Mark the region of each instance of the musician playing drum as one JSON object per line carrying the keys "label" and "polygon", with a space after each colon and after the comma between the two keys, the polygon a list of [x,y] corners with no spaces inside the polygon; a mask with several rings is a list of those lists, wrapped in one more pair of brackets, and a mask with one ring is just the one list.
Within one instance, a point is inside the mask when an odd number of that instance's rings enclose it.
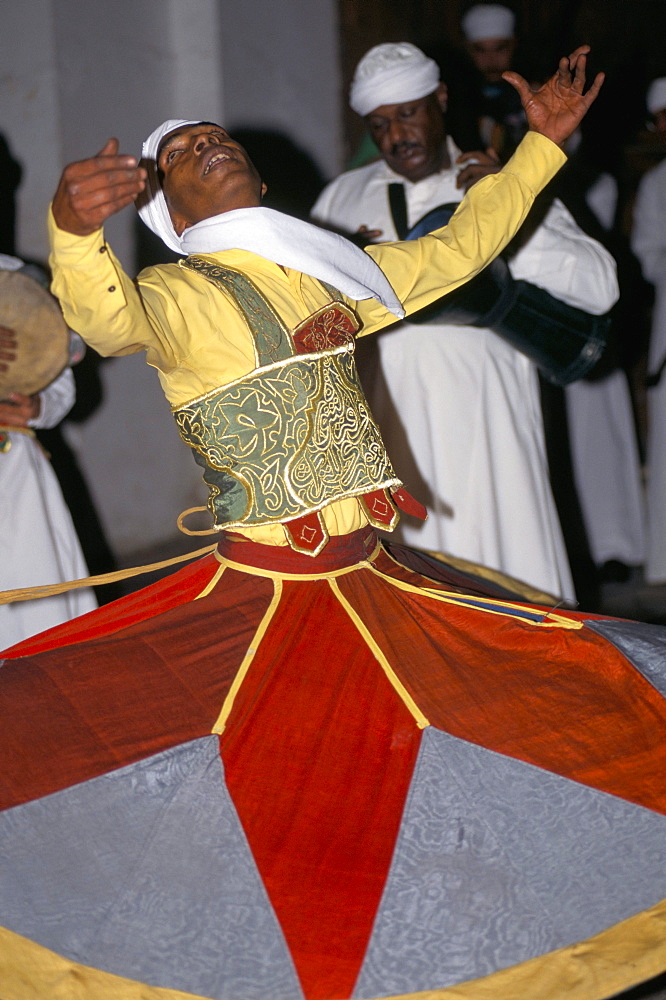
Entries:
{"label": "musician playing drum", "polygon": [[[16,258],[0,254],[0,508],[3,512],[3,524],[0,533],[0,590],[54,583],[85,577],[88,572],[67,506],[47,457],[34,436],[34,429],[53,427],[63,419],[75,401],[74,381],[70,365],[70,343],[75,351],[80,350],[78,336],[73,342],[56,302],[32,275],[37,275]],[[5,648],[29,636],[93,609],[96,605],[92,590],[84,588],[53,597],[0,606],[0,648]]]}
{"label": "musician playing drum", "polygon": [[[381,372],[371,403],[399,476],[415,485],[429,510],[427,522],[401,522],[402,537],[409,545],[446,552],[503,571],[547,592],[570,598],[574,596],[568,562],[548,478],[535,364],[485,325],[461,325],[440,317],[416,328],[402,322],[377,338]],[[461,154],[445,130],[447,91],[436,64],[410,43],[375,46],[359,63],[351,90],[351,107],[363,116],[383,158],[338,177],[324,191],[313,209],[314,218],[352,233],[362,227],[375,243],[403,237],[431,208],[460,201],[466,189],[484,176],[501,167],[493,151]],[[526,279],[537,294],[544,289],[563,303],[592,314],[604,314],[618,295],[614,261],[601,245],[584,235],[562,204],[555,200],[541,224],[508,263],[513,278]],[[401,233],[396,190],[402,200],[405,230]]]}

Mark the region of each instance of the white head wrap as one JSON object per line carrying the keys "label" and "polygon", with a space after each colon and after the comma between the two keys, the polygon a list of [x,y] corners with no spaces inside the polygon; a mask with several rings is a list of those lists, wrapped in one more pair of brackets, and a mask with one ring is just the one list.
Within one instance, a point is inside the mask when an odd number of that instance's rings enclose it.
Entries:
{"label": "white head wrap", "polygon": [[156,163],[157,152],[162,139],[171,132],[183,126],[199,124],[200,120],[167,120],[144,141],[142,151],[143,163],[148,175],[145,189],[136,204],[142,221],[174,251],[181,254],[208,253],[232,249],[247,250],[285,267],[289,267],[328,283],[352,299],[360,300],[375,298],[397,317],[402,318],[405,312],[384,273],[369,255],[343,237],[277,211],[262,207],[236,209],[207,218],[188,228],[179,237],[174,229],[161,185]]}
{"label": "white head wrap", "polygon": [[418,48],[409,42],[380,44],[370,49],[357,65],[350,90],[350,107],[362,117],[384,104],[404,103],[424,97],[434,92],[440,83],[439,67]]}
{"label": "white head wrap", "polygon": [[462,19],[461,24],[462,31],[468,42],[473,42],[493,38],[510,38],[514,36],[515,30],[515,16],[511,10],[499,4],[480,4],[469,9]]}
{"label": "white head wrap", "polygon": [[185,126],[199,124],[198,120],[167,120],[150,134],[143,144],[142,151],[142,164],[148,173],[146,187],[136,202],[139,214],[143,222],[174,252],[182,253],[181,242],[173,226],[159,178],[156,161],[159,147],[163,138],[175,129]]}
{"label": "white head wrap", "polygon": [[647,107],[651,115],[655,114],[659,111],[666,108],[666,77],[654,79],[648,89],[646,99]]}
{"label": "white head wrap", "polygon": [[0,253],[0,270],[8,270],[12,271],[21,269],[24,265],[24,261],[14,256],[13,256]]}

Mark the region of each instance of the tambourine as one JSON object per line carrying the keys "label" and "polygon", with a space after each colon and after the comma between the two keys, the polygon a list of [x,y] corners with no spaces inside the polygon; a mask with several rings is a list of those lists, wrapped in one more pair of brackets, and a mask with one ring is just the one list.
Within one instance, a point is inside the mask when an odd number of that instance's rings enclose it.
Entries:
{"label": "tambourine", "polygon": [[0,372],[0,398],[6,398],[13,392],[32,395],[44,389],[64,370],[69,360],[69,332],[56,299],[35,280],[20,271],[0,270],[0,326],[12,330],[16,339],[15,360],[5,362],[8,370]]}

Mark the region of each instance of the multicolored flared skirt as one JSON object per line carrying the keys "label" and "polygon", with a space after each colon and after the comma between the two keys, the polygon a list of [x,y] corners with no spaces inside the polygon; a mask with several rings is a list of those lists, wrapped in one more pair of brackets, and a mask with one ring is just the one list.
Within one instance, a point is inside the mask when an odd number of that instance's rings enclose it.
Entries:
{"label": "multicolored flared skirt", "polygon": [[1,1000],[330,1000],[395,997],[490,1000],[598,1000],[658,974],[666,960],[666,629],[519,604],[410,550],[382,546],[369,530],[333,540],[317,559],[225,536],[219,550],[163,581],[7,651],[0,675],[3,722],[0,775],[0,992]]}

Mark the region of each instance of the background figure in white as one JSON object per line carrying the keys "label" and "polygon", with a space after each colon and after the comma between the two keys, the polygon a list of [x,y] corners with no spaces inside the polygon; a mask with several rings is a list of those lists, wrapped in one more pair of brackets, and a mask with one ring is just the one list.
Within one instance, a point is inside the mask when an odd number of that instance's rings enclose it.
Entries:
{"label": "background figure in white", "polygon": [[[666,583],[666,311],[666,159],[644,175],[640,183],[635,201],[632,237],[632,247],[641,264],[644,277],[655,286],[655,297],[648,357],[648,379],[653,383],[647,393],[648,416],[647,449],[647,501],[648,539],[645,575],[649,583]],[[666,77],[654,80],[647,92],[648,110],[653,117],[656,130],[666,136]]]}
{"label": "background figure in white", "polygon": [[[39,410],[37,416],[26,420],[24,430],[15,426],[17,415],[26,405],[27,397],[16,397],[15,403],[0,400],[0,429],[6,437],[7,450],[0,450],[0,510],[2,517],[0,536],[0,590],[5,590],[63,582],[88,575],[70,513],[62,497],[59,485],[46,455],[36,439],[28,432],[32,428],[50,428],[60,422],[71,408],[75,398],[74,379],[70,368],[66,368],[54,381],[39,393]],[[96,602],[92,590],[86,588],[51,597],[0,606],[0,651],[28,637],[95,608]],[[0,269],[15,270],[22,266],[22,260],[0,254]]]}
{"label": "background figure in white", "polygon": [[500,4],[481,3],[473,6],[467,10],[461,21],[461,32],[465,41],[465,47],[477,73],[476,86],[467,97],[471,108],[476,117],[476,124],[484,147],[492,147],[504,161],[515,149],[527,129],[526,117],[517,93],[513,87],[502,78],[502,73],[513,68],[513,62],[518,42],[516,35],[516,17],[512,10]]}
{"label": "background figure in white", "polygon": [[[639,450],[632,401],[626,373],[620,367],[599,378],[581,379],[565,387],[570,443],[574,476],[592,560],[599,569],[610,563],[620,563],[628,567],[643,566],[646,554],[645,504]],[[604,229],[610,231],[614,222],[618,193],[616,180],[609,173],[602,173],[586,194],[586,202]]]}
{"label": "background figure in white", "polygon": [[[399,476],[429,510],[426,523],[403,519],[399,531],[407,544],[448,553],[498,569],[549,593],[574,600],[573,585],[549,480],[536,370],[528,358],[488,329],[437,323],[416,326],[404,322],[378,337],[381,376],[372,405]],[[440,82],[437,66],[428,78],[429,59],[404,42],[397,46],[378,46],[362,59],[355,77],[373,52],[382,49],[375,92],[367,81],[364,85],[376,99],[370,111],[361,110],[373,135],[373,124],[389,121],[387,139],[376,138],[384,159],[341,175],[326,188],[312,209],[314,218],[351,232],[367,226],[377,240],[393,240],[397,236],[389,205],[388,184],[403,183],[409,227],[435,206],[461,201],[463,185],[498,167],[490,155],[472,154],[479,165],[458,162],[459,151],[445,132],[446,89]],[[555,201],[541,224],[509,263],[513,277],[528,279],[570,304],[603,315],[617,298],[615,263],[607,251],[581,231],[561,203]],[[381,89],[396,65],[400,72],[401,104],[394,89]],[[430,156],[428,169],[412,170],[438,142],[440,157]]]}

